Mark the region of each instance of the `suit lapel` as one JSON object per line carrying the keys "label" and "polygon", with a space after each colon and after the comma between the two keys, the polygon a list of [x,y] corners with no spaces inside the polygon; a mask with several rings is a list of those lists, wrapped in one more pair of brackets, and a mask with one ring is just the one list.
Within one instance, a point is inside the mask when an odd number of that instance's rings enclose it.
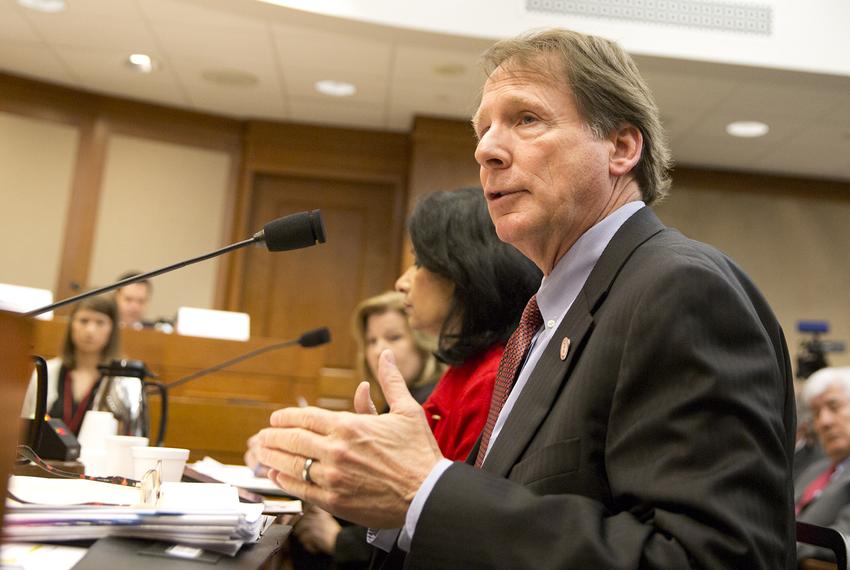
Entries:
{"label": "suit lapel", "polygon": [[[548,414],[557,396],[582,352],[586,341],[593,329],[593,315],[604,300],[608,290],[625,262],[639,245],[665,228],[649,208],[642,208],[625,222],[611,240],[593,269],[585,284],[544,351],[509,415],[482,468],[486,471],[506,477],[521,455]],[[561,341],[565,336],[570,339],[570,348],[565,360],[560,359]]]}
{"label": "suit lapel", "polygon": [[825,458],[813,464],[801,474],[795,481],[795,487],[794,500],[795,504],[800,500],[805,489],[819,476],[828,468],[831,462],[830,458]]}

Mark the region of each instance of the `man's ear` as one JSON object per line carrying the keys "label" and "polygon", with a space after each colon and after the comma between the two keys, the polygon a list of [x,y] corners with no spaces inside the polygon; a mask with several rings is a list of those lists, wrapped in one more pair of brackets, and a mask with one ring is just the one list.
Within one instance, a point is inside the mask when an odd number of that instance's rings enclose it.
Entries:
{"label": "man's ear", "polygon": [[609,139],[612,144],[612,149],[609,158],[609,172],[611,176],[617,177],[626,175],[633,170],[640,158],[643,146],[643,139],[641,131],[636,127],[628,123],[625,123],[609,135]]}

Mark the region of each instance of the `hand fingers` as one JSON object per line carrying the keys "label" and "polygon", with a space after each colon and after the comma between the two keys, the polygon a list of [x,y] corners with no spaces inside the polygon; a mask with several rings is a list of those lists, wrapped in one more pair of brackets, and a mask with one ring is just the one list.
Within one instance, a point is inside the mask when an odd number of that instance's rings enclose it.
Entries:
{"label": "hand fingers", "polygon": [[[268,473],[268,478],[276,484],[288,494],[299,498],[303,501],[317,504],[322,508],[328,508],[329,504],[328,491],[323,489],[317,484],[305,482],[301,475],[301,469],[299,468],[297,476],[293,476],[291,472],[272,470]],[[311,479],[317,472],[318,463],[311,467]]]}
{"label": "hand fingers", "polygon": [[317,475],[321,461],[314,457],[310,457],[274,447],[261,447],[258,456],[264,465],[270,466],[276,471],[284,474],[289,477],[301,480],[309,484],[312,483],[318,484],[320,480]]}
{"label": "hand fingers", "polygon": [[340,413],[313,407],[299,408],[289,407],[274,411],[270,418],[270,425],[273,427],[300,427],[318,433],[325,435],[332,429],[335,423],[335,417]]}
{"label": "hand fingers", "polygon": [[256,447],[254,451],[259,462],[265,465],[274,465],[267,462],[264,454],[270,449],[280,450],[291,454],[318,459],[324,458],[324,450],[327,442],[325,437],[308,430],[296,428],[272,428],[261,429],[260,436],[260,445]]}
{"label": "hand fingers", "polygon": [[377,410],[374,403],[371,398],[370,390],[370,386],[368,382],[364,381],[358,385],[354,398],[354,403],[355,411],[359,414],[366,414],[377,415]]}
{"label": "hand fingers", "polygon": [[378,371],[378,379],[391,411],[400,411],[408,407],[417,405],[410,393],[404,378],[402,376],[396,364],[394,355],[390,349],[385,349],[381,354],[379,358]]}

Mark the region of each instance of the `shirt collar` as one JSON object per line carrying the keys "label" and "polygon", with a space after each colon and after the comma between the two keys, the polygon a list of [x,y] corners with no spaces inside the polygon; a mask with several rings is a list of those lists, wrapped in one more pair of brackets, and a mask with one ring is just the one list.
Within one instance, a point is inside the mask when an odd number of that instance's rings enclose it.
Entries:
{"label": "shirt collar", "polygon": [[625,221],[646,205],[643,201],[633,201],[620,207],[586,231],[557,263],[550,274],[543,279],[537,294],[537,301],[546,326],[550,328],[561,319],[572,304],[607,245]]}

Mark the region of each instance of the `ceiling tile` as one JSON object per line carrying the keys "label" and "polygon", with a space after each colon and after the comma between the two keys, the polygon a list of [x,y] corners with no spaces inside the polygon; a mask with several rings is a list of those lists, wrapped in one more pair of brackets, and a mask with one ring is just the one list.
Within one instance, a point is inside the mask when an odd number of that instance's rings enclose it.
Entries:
{"label": "ceiling tile", "polygon": [[21,41],[40,41],[40,39],[26,19],[16,7],[9,3],[0,3],[0,40]]}
{"label": "ceiling tile", "polygon": [[265,26],[265,22],[256,18],[241,16],[233,11],[227,12],[219,11],[208,2],[195,2],[184,0],[137,0],[138,5],[148,22],[155,24],[164,23],[174,23],[181,24],[189,28],[212,28],[236,30],[256,30]]}
{"label": "ceiling tile", "polygon": [[287,111],[282,98],[276,93],[267,91],[250,91],[246,93],[243,89],[231,92],[206,90],[199,93],[188,88],[195,109],[241,119],[268,119],[281,120],[287,116]]}
{"label": "ceiling tile", "polygon": [[688,134],[672,139],[670,146],[676,163],[692,165],[703,165],[714,168],[725,168],[729,167],[748,169],[755,169],[759,160],[783,141],[791,132],[786,132],[781,138],[774,130],[764,137],[747,139],[734,137],[724,134],[721,127],[721,132],[705,129],[692,129]]}
{"label": "ceiling tile", "polygon": [[371,128],[383,128],[385,124],[385,115],[383,107],[379,105],[354,103],[349,101],[345,104],[330,102],[319,99],[298,97],[291,99],[289,103],[291,119],[296,122]]}
{"label": "ceiling tile", "polygon": [[643,71],[642,74],[653,94],[659,108],[663,113],[667,107],[686,107],[698,110],[705,110],[713,108],[728,97],[738,85],[737,81],[709,75],[683,72],[665,72],[654,70],[652,71]]}
{"label": "ceiling tile", "polygon": [[374,76],[385,77],[389,72],[393,49],[393,45],[385,41],[378,41],[347,34],[297,28],[277,24],[272,26],[275,43],[277,47],[281,64],[285,72],[292,68],[351,73],[353,69]]}
{"label": "ceiling tile", "polygon": [[411,115],[424,114],[468,120],[476,110],[478,102],[478,88],[468,86],[460,88],[454,83],[430,81],[425,85],[409,81],[399,80],[393,83],[390,111],[394,113],[405,111]]}
{"label": "ceiling tile", "polygon": [[850,90],[845,95],[842,101],[824,115],[821,119],[824,122],[831,122],[844,127],[850,130]]}
{"label": "ceiling tile", "polygon": [[[396,50],[396,56],[393,65],[393,78],[414,79],[418,82],[429,81],[444,81],[449,80],[467,84],[480,89],[486,78],[479,62],[480,51],[465,51],[428,48],[420,46],[406,45],[399,45]],[[434,70],[440,67],[449,69],[456,67],[456,73],[448,76]]]}
{"label": "ceiling tile", "polygon": [[172,105],[177,104],[188,105],[189,101],[183,95],[169,70],[163,69],[151,74],[139,74],[124,66],[121,52],[112,50],[100,50],[67,47],[61,50],[61,56],[79,79],[81,87],[97,91],[147,100],[154,100],[158,97],[162,97],[162,103]]}
{"label": "ceiling tile", "polygon": [[786,173],[804,173],[818,177],[842,178],[850,179],[850,127],[832,124],[815,124],[789,138],[759,160],[756,166],[764,170]]}
{"label": "ceiling tile", "polygon": [[0,41],[0,69],[7,72],[52,82],[57,82],[74,85],[76,80],[71,77],[53,51],[43,44],[28,42],[20,42]]}
{"label": "ceiling tile", "polygon": [[[116,82],[116,87],[120,87],[121,82],[134,80],[138,78],[142,78],[149,82],[159,82],[171,80],[169,73],[164,73],[160,70],[151,74],[141,74],[133,71],[125,65],[126,51],[115,49],[98,49],[74,46],[54,46],[60,58],[68,65],[79,78],[83,80],[87,77],[98,76],[109,76]],[[157,60],[161,57],[159,53],[153,51],[148,53]]]}
{"label": "ceiling tile", "polygon": [[107,17],[119,19],[137,19],[139,15],[138,9],[135,0],[67,0],[67,10],[58,14],[43,14],[47,19],[54,15],[70,14],[75,16],[92,17]]}
{"label": "ceiling tile", "polygon": [[222,113],[232,117],[259,118],[265,117],[279,119],[284,115],[286,110],[285,99],[273,73],[258,77],[258,82],[253,85],[222,85],[210,82],[202,77],[200,68],[190,69],[182,66],[179,71],[181,85],[193,103],[194,108]]}
{"label": "ceiling tile", "polygon": [[677,104],[672,103],[660,108],[661,119],[663,127],[668,140],[674,140],[680,137],[688,135],[693,127],[705,117],[711,111],[701,108],[692,107],[682,103]]}
{"label": "ceiling tile", "polygon": [[128,53],[139,52],[147,53],[156,50],[156,44],[146,25],[137,18],[127,14],[123,17],[81,15],[60,13],[61,14],[37,14],[33,17],[28,17],[40,36],[47,42],[53,45],[122,50]]}
{"label": "ceiling tile", "polygon": [[[155,27],[155,32],[169,61],[178,69],[199,72],[206,69],[235,68],[258,75],[276,75],[276,67],[270,45],[266,35],[248,34],[241,32],[232,32],[227,35],[211,33],[207,31],[196,30],[188,34],[178,26],[164,25]],[[239,46],[238,50],[232,47]]]}
{"label": "ceiling tile", "polygon": [[128,81],[124,80],[118,88],[114,76],[106,75],[85,78],[85,88],[89,90],[120,97],[182,108],[191,108],[189,102],[176,85],[168,83],[155,83],[147,82],[141,77]]}
{"label": "ceiling tile", "polygon": [[758,112],[783,115],[789,117],[808,119],[817,119],[839,104],[850,90],[850,78],[845,86],[833,85],[820,87],[802,84],[808,78],[804,77],[793,83],[765,82],[744,83],[734,94],[734,106],[744,112]]}
{"label": "ceiling tile", "polygon": [[[387,96],[387,89],[385,77],[379,76],[356,70],[338,70],[330,71],[321,69],[301,68],[289,68],[284,73],[283,81],[288,94],[294,97],[305,97],[319,99],[327,99],[329,103],[337,101],[344,105],[348,102],[375,104],[384,104]],[[352,97],[337,98],[319,94],[314,87],[316,82],[329,79],[354,83],[358,91]]]}
{"label": "ceiling tile", "polygon": [[[730,101],[725,105],[705,114],[690,130],[690,134],[695,136],[722,137],[732,140],[746,140],[755,145],[765,146],[780,141],[799,130],[807,126],[808,122],[802,119],[784,114],[755,109],[749,110],[738,106],[736,101]],[[741,120],[751,120],[765,122],[769,127],[769,131],[766,136],[749,139],[742,139],[726,135],[725,128],[729,123]]]}

